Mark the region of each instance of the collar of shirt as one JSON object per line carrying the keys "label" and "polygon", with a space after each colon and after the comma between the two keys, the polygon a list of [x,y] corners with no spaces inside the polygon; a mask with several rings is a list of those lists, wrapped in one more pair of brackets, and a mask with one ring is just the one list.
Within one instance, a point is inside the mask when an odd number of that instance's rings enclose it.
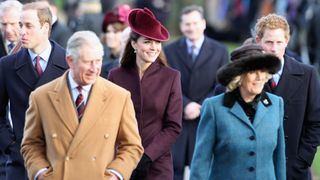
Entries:
{"label": "collar of shirt", "polygon": [[281,61],[281,66],[280,70],[276,73],[272,75],[273,80],[276,82],[277,85],[279,81],[283,71],[284,63],[284,59],[279,60]]}
{"label": "collar of shirt", "polygon": [[13,42],[6,40],[6,46],[7,48],[9,44],[14,43],[12,44],[16,45],[16,42]]}
{"label": "collar of shirt", "polygon": [[188,48],[188,53],[191,53],[191,46],[195,45],[193,46],[195,46],[194,50],[193,50],[195,55],[197,56],[199,54],[200,50],[201,47],[204,41],[204,35],[196,41],[194,45],[189,39],[186,39],[186,43]]}
{"label": "collar of shirt", "polygon": [[[78,85],[79,86],[74,80],[72,76],[70,70],[68,73],[68,79],[70,87],[73,100],[74,103],[77,97],[78,97],[79,93],[77,89]],[[93,85],[85,85],[87,86],[82,86],[82,93],[84,97],[85,103],[86,105],[88,97],[90,90],[92,86]]]}
{"label": "collar of shirt", "polygon": [[[39,55],[43,61],[40,61],[41,66],[43,70],[46,68],[42,67],[42,65],[45,61],[45,64],[47,64],[52,50],[51,42],[49,46],[49,47],[44,50],[44,51],[39,54]],[[34,60],[35,58],[38,54],[35,53],[29,49],[28,50],[29,54],[32,61],[33,65],[35,65],[35,61]]]}

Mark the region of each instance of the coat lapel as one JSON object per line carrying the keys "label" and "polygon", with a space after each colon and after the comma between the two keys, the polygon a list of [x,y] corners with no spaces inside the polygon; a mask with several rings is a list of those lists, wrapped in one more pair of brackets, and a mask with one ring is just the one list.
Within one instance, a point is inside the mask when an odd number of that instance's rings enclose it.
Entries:
{"label": "coat lapel", "polygon": [[55,43],[51,42],[52,50],[50,54],[50,55],[47,66],[43,74],[39,79],[36,85],[36,87],[37,87],[46,83],[50,81],[55,77],[58,77],[65,72],[66,69],[68,69],[68,66],[65,59],[65,52],[62,48],[57,46]]}
{"label": "coat lapel", "polygon": [[255,117],[253,122],[253,126],[256,128],[257,128],[259,124],[264,117],[268,111],[268,108],[264,105],[263,105],[261,101],[259,101],[256,112]]}
{"label": "coat lapel", "polygon": [[16,72],[20,79],[33,90],[38,80],[38,78],[34,69],[28,52],[26,48],[20,49],[22,50],[18,52],[16,57],[17,59],[15,63],[15,66]]}
{"label": "coat lapel", "polygon": [[230,108],[230,112],[239,119],[245,124],[252,128],[253,128],[252,125],[247,116],[238,102],[235,102],[233,106]]}
{"label": "coat lapel", "polygon": [[201,48],[198,56],[195,61],[193,68],[198,69],[198,67],[202,65],[204,63],[212,56],[213,56],[212,53],[213,52],[210,48],[208,44],[207,38],[205,37],[203,44]]}
{"label": "coat lapel", "polygon": [[104,82],[102,82],[102,78],[98,78],[94,85],[92,87],[89,99],[83,116],[79,125],[79,127],[71,144],[69,150],[69,152],[73,152],[76,148],[85,138],[87,134],[90,130],[95,131],[92,128],[97,121],[98,121],[101,116],[101,115],[106,108],[105,107],[110,103],[107,103],[108,99],[109,99],[107,95],[109,93],[108,89],[103,86]]}
{"label": "coat lapel", "polygon": [[49,92],[48,93],[53,105],[57,112],[62,122],[72,135],[75,135],[76,132],[79,124],[74,105],[68,86],[67,80],[67,76],[68,70],[59,80],[54,90]]}
{"label": "coat lapel", "polygon": [[[303,83],[301,78],[300,78],[304,73],[302,69],[298,66],[298,67],[292,65],[292,63],[296,63],[291,61],[295,61],[287,57],[286,57],[286,58],[282,75],[276,88],[274,91],[275,94],[278,95],[282,96],[285,99],[290,99],[292,95],[294,95],[297,89],[300,87],[299,84]],[[290,91],[287,90],[290,89]]]}
{"label": "coat lapel", "polygon": [[183,64],[185,64],[186,68],[187,66],[190,71],[192,68],[194,63],[192,61],[188,56],[188,48],[186,43],[186,39],[184,38],[182,38],[179,43],[179,48],[177,52],[177,53],[179,57],[176,59],[181,59]]}

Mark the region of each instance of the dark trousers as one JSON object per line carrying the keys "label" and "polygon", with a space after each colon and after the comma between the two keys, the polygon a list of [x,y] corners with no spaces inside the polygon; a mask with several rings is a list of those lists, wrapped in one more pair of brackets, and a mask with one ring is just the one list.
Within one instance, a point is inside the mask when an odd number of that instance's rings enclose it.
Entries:
{"label": "dark trousers", "polygon": [[182,126],[183,125],[182,133],[181,133],[173,147],[173,154],[174,174],[174,180],[183,180],[184,169],[186,165],[190,165],[191,163],[192,157],[193,155],[196,138],[196,134],[199,121],[198,119],[196,120],[191,121],[183,120]]}

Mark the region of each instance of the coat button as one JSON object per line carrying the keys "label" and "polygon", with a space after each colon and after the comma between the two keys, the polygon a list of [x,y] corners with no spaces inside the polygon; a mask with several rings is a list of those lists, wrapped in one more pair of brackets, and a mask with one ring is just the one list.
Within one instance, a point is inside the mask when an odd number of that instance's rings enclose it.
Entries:
{"label": "coat button", "polygon": [[249,153],[250,156],[254,156],[255,154],[256,153],[252,151],[250,152]]}
{"label": "coat button", "polygon": [[109,137],[109,134],[105,134],[104,137],[106,139],[110,138]]}
{"label": "coat button", "polygon": [[252,172],[256,169],[254,167],[250,167],[247,169],[251,172]]}
{"label": "coat button", "polygon": [[96,157],[94,155],[92,158],[92,161],[95,161],[96,159]]}
{"label": "coat button", "polygon": [[56,138],[57,136],[56,132],[55,134],[54,132],[52,135],[52,138]]}
{"label": "coat button", "polygon": [[253,136],[251,136],[248,138],[252,141],[255,140],[255,136],[251,135]]}
{"label": "coat button", "polygon": [[65,160],[68,161],[72,158],[68,157],[70,156],[66,156]]}

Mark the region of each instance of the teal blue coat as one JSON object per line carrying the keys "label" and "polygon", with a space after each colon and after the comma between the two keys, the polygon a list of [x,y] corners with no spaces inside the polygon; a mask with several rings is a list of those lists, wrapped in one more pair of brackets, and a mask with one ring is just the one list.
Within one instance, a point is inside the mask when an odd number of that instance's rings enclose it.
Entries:
{"label": "teal blue coat", "polygon": [[282,98],[268,93],[262,93],[261,98],[257,106],[257,109],[253,123],[251,123],[239,103],[227,94],[223,94],[205,100],[202,107],[200,123],[198,129],[195,150],[192,161],[191,168],[190,180],[220,180],[224,179],[229,180],[286,180],[285,148],[283,124],[284,107]]}

